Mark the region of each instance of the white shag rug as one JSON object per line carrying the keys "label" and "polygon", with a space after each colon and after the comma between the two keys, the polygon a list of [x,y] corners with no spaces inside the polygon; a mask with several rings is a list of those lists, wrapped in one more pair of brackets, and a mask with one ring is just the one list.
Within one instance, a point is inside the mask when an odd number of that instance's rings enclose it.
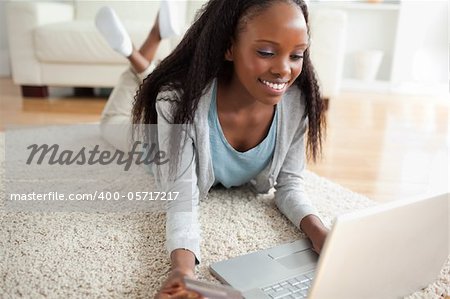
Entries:
{"label": "white shag rug", "polygon": [[[0,298],[151,298],[164,279],[169,268],[169,260],[165,248],[165,215],[161,213],[92,213],[56,212],[52,213],[8,212],[0,204]],[[228,190],[218,188],[211,191],[207,199],[201,200],[202,252],[203,262],[197,269],[198,277],[203,280],[216,281],[208,272],[208,265],[213,262],[297,239],[303,235],[277,210],[271,195],[255,195],[245,187]],[[307,171],[305,181],[308,194],[317,207],[328,226],[336,215],[374,205],[373,201]],[[425,289],[412,294],[406,298],[443,298],[448,295],[450,282],[450,265],[448,261],[436,281]],[[0,171],[4,179],[4,135],[0,134]],[[0,203],[5,200],[4,184],[0,184]],[[97,143],[100,137],[96,135]]]}

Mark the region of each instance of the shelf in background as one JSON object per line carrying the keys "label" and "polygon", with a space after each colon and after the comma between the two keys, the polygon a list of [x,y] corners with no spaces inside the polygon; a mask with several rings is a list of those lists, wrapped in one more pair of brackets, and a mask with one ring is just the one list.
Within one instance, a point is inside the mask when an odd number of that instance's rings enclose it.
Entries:
{"label": "shelf in background", "polygon": [[395,11],[400,9],[401,4],[397,2],[389,2],[371,3],[359,1],[346,1],[348,2],[342,1],[311,1],[309,5],[312,8],[318,8],[322,7],[331,8],[352,9],[367,10],[391,10]]}

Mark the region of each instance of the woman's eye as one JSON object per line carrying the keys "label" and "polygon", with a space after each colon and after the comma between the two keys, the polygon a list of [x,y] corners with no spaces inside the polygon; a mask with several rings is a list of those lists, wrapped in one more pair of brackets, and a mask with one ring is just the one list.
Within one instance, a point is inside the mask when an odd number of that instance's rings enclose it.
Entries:
{"label": "woman's eye", "polygon": [[291,59],[295,61],[302,59],[303,59],[303,55],[301,54],[297,54],[295,55],[291,55]]}
{"label": "woman's eye", "polygon": [[258,54],[263,57],[270,57],[274,55],[272,52],[264,51],[257,51]]}

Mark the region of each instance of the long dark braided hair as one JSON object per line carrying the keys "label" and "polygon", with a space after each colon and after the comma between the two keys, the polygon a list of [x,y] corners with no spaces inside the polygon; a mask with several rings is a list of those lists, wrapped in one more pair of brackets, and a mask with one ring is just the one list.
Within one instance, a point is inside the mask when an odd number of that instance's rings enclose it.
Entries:
{"label": "long dark braided hair", "polygon": [[[231,62],[225,60],[225,54],[242,26],[242,22],[246,21],[277,2],[287,2],[295,4],[301,9],[307,24],[309,33],[309,16],[307,7],[303,0],[211,0],[202,7],[197,15],[196,20],[187,32],[182,40],[170,55],[162,61],[152,73],[146,78],[136,94],[132,112],[132,120],[135,125],[157,123],[156,101],[158,93],[169,90],[176,90],[180,96],[178,104],[173,107],[173,124],[188,124],[192,123],[200,99],[203,93],[216,77],[229,77],[233,71],[233,66]],[[309,48],[304,53],[302,72],[294,83],[299,87],[306,101],[306,109],[304,117],[308,118],[307,147],[308,157],[315,161],[321,155],[323,133],[325,129],[324,104],[321,98],[318,84],[310,57]],[[133,134],[142,133],[135,129]]]}

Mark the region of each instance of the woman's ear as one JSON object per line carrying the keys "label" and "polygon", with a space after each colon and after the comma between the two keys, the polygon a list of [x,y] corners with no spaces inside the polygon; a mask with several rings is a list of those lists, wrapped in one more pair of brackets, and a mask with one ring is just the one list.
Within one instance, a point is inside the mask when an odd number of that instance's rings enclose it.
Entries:
{"label": "woman's ear", "polygon": [[225,53],[225,60],[229,61],[233,61],[233,45],[231,45],[227,50]]}

